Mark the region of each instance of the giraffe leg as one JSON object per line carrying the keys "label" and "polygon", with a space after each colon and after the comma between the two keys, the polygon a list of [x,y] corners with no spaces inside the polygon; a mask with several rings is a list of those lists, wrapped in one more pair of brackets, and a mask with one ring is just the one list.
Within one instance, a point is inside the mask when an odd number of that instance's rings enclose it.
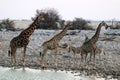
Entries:
{"label": "giraffe leg", "polygon": [[11,59],[12,67],[14,64],[14,58],[12,53],[11,55]]}
{"label": "giraffe leg", "polygon": [[93,58],[95,64],[96,61],[95,60],[95,51],[93,52],[94,56],[94,60]]}
{"label": "giraffe leg", "polygon": [[93,62],[94,68],[96,68],[96,64],[95,57],[95,51],[93,51]]}
{"label": "giraffe leg", "polygon": [[[74,64],[73,65],[75,65],[76,59],[75,52],[74,54]],[[74,67],[75,66],[73,66],[73,67]]]}
{"label": "giraffe leg", "polygon": [[58,49],[56,49],[55,54],[55,65],[57,68],[58,62]]}
{"label": "giraffe leg", "polygon": [[90,60],[88,61],[91,61],[92,55],[94,53],[90,53]]}
{"label": "giraffe leg", "polygon": [[13,60],[14,62],[13,57],[13,52],[11,48],[11,63],[13,66]]}
{"label": "giraffe leg", "polygon": [[81,54],[81,62],[83,62],[83,54]]}
{"label": "giraffe leg", "polygon": [[23,66],[25,66],[25,62],[26,54],[26,46],[24,47],[23,58]]}
{"label": "giraffe leg", "polygon": [[16,65],[16,52],[17,48],[11,48],[11,58],[12,66],[15,65]]}
{"label": "giraffe leg", "polygon": [[41,57],[40,63],[43,67],[44,65],[44,57],[47,52],[47,49],[44,49],[42,54]]}
{"label": "giraffe leg", "polygon": [[85,64],[87,60],[87,55],[89,54],[85,53]]}
{"label": "giraffe leg", "polygon": [[92,57],[94,54],[94,53],[93,49],[90,53],[90,60],[88,61],[92,61]]}

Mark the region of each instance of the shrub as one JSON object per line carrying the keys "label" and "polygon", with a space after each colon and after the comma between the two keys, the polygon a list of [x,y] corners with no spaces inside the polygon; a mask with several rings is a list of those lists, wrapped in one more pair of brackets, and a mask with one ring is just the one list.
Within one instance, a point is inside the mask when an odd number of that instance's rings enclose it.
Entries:
{"label": "shrub", "polygon": [[114,25],[116,26],[115,29],[120,29],[120,22],[118,22]]}
{"label": "shrub", "polygon": [[120,21],[117,21],[113,24],[115,25],[110,25],[110,29],[120,29]]}
{"label": "shrub", "polygon": [[75,18],[73,21],[73,28],[72,29],[87,30],[94,29],[92,27],[87,24],[91,22],[86,20],[85,20],[81,18]]}
{"label": "shrub", "polygon": [[10,30],[14,31],[15,30],[14,25],[14,21],[10,20],[8,19],[10,18],[3,20],[2,21],[0,24],[0,30],[3,29]]}

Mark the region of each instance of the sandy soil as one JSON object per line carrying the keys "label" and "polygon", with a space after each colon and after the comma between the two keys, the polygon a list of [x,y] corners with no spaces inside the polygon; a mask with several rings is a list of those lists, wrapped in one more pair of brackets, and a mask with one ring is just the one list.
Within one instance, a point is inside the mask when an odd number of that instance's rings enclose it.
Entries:
{"label": "sandy soil", "polygon": [[[78,53],[75,58],[72,52],[69,53],[68,50],[60,51],[58,60],[59,62],[57,69],[58,70],[71,70],[76,72],[80,72],[83,74],[90,75],[95,74],[93,75],[98,75],[104,77],[105,77],[108,75],[113,75],[111,76],[116,77],[120,76],[120,40],[119,42],[120,36],[118,34],[119,34],[119,30],[112,30],[106,31],[102,30],[101,33],[98,43],[99,48],[101,46],[103,47],[106,54],[104,56],[102,53],[101,58],[100,60],[99,55],[98,53],[96,56],[96,61],[95,63],[91,62],[85,64],[84,62],[81,62],[81,57]],[[50,39],[56,34],[60,32],[60,30],[55,31],[53,30],[35,30],[35,31],[33,34],[30,38],[30,42],[27,49],[26,53],[27,55],[26,59],[26,63],[25,67],[27,67],[41,69],[41,67],[39,64],[40,56],[39,54],[41,50],[41,46],[43,42]],[[19,34],[22,31],[13,32],[9,31],[7,32],[3,31],[1,32],[0,33],[0,66],[12,67],[11,66],[11,61],[10,57],[8,57],[9,44],[11,39]],[[90,31],[92,30],[86,31],[81,31],[75,30],[76,34],[74,35],[66,35],[61,41],[62,44],[66,43],[71,44],[71,45],[76,47],[81,46],[84,41],[85,37],[85,33],[90,38],[94,35],[95,31]],[[48,69],[56,69],[55,65],[54,52],[55,51],[48,51],[46,56],[45,57],[45,65],[47,68]],[[18,49],[17,52],[17,68],[22,67],[22,50],[24,49]],[[106,40],[104,39],[109,38],[113,40]],[[88,62],[89,60],[89,54],[87,60]],[[114,33],[118,33],[115,35],[113,36]],[[68,33],[69,33],[73,31],[68,31]],[[111,38],[116,37],[113,39]],[[105,35],[106,34],[108,35]]]}

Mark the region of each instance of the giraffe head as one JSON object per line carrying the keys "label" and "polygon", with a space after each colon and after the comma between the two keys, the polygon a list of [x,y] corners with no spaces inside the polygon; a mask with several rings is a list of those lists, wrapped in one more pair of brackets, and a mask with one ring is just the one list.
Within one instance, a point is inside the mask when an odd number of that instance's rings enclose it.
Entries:
{"label": "giraffe head", "polygon": [[109,27],[103,20],[100,24],[100,26],[104,26],[106,30],[108,27]]}
{"label": "giraffe head", "polygon": [[71,28],[73,27],[73,22],[71,21],[67,21],[65,24],[65,26],[69,26],[67,27]]}
{"label": "giraffe head", "polygon": [[35,21],[33,22],[37,22],[35,23],[37,24],[41,22],[45,22],[45,17],[46,17],[45,13],[41,13],[36,15],[38,17],[35,18],[31,18]]}
{"label": "giraffe head", "polygon": [[45,20],[45,14],[44,13],[40,13],[38,16],[38,22],[44,22]]}

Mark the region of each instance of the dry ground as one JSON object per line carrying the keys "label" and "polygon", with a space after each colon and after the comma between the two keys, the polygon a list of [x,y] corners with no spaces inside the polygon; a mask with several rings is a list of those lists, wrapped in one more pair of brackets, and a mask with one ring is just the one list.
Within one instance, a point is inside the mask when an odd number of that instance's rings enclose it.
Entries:
{"label": "dry ground", "polygon": [[[106,38],[108,38],[112,36],[111,34],[117,32],[119,33],[119,30],[113,31],[115,30],[110,30],[106,33],[110,35],[108,36],[104,34],[105,31],[102,32],[98,42],[98,46],[102,46],[104,48],[106,55],[101,55],[101,58],[103,59],[99,59],[98,53],[96,57],[96,61],[95,63],[91,62],[85,64],[79,59],[81,58],[78,54],[76,58],[75,59],[72,52],[69,53],[68,50],[62,51],[60,51],[59,56],[59,63],[57,69],[64,70],[71,70],[83,73],[90,75],[93,74],[97,75],[98,74],[101,76],[112,75],[116,76],[120,76],[120,44],[119,39],[120,39],[119,35],[114,36],[116,38],[112,41],[108,40],[102,41]],[[44,41],[48,40],[53,36],[59,32],[59,29],[58,31],[50,30],[36,30],[33,34],[30,39],[30,42],[28,46],[26,54],[27,54],[26,61],[26,67],[35,68],[42,68],[39,66],[39,62],[40,58],[39,53],[41,50],[41,46]],[[11,64],[10,57],[8,57],[9,44],[11,39],[15,36],[16,36],[22,31],[13,32],[10,31],[6,32],[0,32],[0,66],[4,66],[11,67]],[[90,31],[92,30],[86,31],[81,31],[75,30],[76,34],[77,35],[66,35],[61,41],[61,43],[67,43],[77,47],[77,46],[81,46],[84,41],[85,37],[84,35],[87,34],[88,37],[90,38],[94,35],[95,31]],[[45,64],[48,69],[55,69],[54,60],[54,51],[49,51],[45,57],[46,61]],[[17,67],[22,67],[22,49],[18,49],[17,52],[17,61],[18,63]],[[88,55],[87,61],[89,61],[89,57]],[[70,32],[72,31],[68,31],[68,33]],[[75,65],[74,63],[75,60]]]}

